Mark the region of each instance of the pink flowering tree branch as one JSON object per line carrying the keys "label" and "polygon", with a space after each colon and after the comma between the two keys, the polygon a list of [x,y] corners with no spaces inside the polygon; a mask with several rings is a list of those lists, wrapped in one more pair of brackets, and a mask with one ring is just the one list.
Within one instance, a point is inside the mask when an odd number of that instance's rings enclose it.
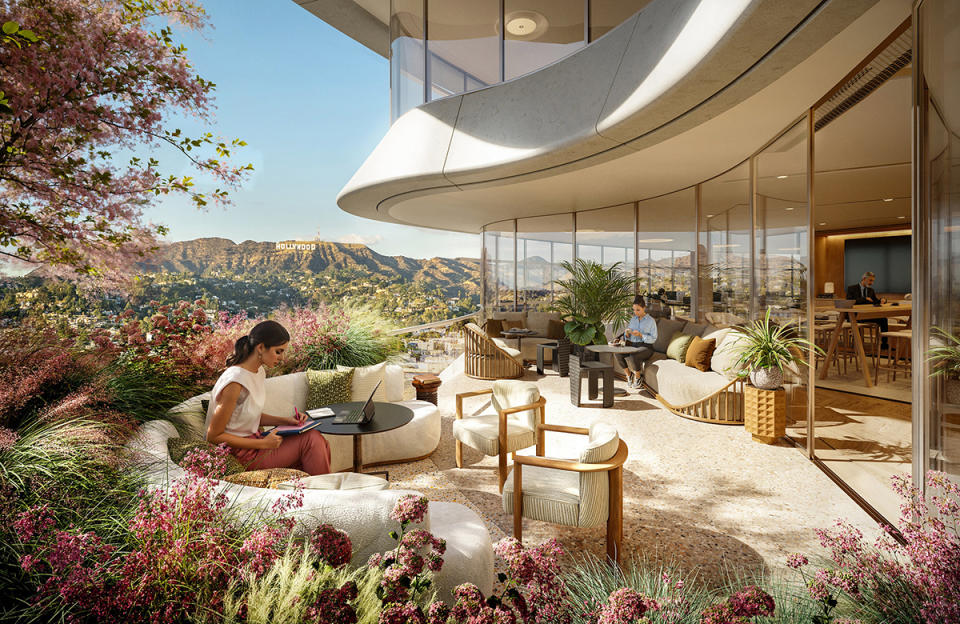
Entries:
{"label": "pink flowering tree branch", "polygon": [[[193,0],[0,0],[0,24],[10,23],[8,37],[22,37],[30,45],[0,44],[0,85],[5,108],[0,108],[0,257],[64,267],[87,275],[129,270],[131,260],[151,252],[165,227],[145,222],[142,209],[161,195],[186,194],[198,207],[229,202],[228,192],[238,187],[253,166],[229,164],[234,150],[245,145],[240,139],[221,139],[208,132],[191,137],[168,125],[172,114],[186,114],[209,124],[215,84],[195,74],[183,46],[174,41],[174,26],[199,30],[208,24],[202,6]],[[164,174],[158,155],[161,148],[187,159],[197,173],[216,181],[213,191],[198,190],[193,176]]]}

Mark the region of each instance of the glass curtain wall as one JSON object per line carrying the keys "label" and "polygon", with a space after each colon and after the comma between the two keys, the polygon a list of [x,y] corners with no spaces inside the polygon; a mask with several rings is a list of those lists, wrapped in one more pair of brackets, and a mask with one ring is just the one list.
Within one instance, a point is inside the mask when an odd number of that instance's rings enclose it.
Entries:
{"label": "glass curtain wall", "polygon": [[391,119],[395,119],[407,111],[423,103],[424,99],[424,73],[425,67],[423,21],[423,0],[392,0],[390,25]]}
{"label": "glass curtain wall", "polygon": [[515,259],[515,220],[509,220],[485,226],[483,234],[483,273],[482,277],[484,294],[483,303],[485,316],[494,311],[513,311],[515,307],[516,264]]}
{"label": "glass curtain wall", "polygon": [[506,25],[504,34],[505,70],[504,79],[508,80],[531,72],[548,65],[585,46],[584,0],[504,0],[504,21]]}
{"label": "glass curtain wall", "polygon": [[562,261],[573,261],[573,214],[565,214],[521,219],[517,219],[517,251],[518,259],[517,274],[519,303],[524,309],[542,311],[547,311],[557,293],[555,280],[563,279],[569,275],[561,265]]}
{"label": "glass curtain wall", "polygon": [[639,202],[637,221],[638,291],[643,294],[660,296],[673,311],[674,315],[688,315],[691,311],[691,302],[696,249],[696,193],[694,187],[661,197]]}
{"label": "glass curtain wall", "polygon": [[638,11],[648,4],[652,0],[590,0],[589,5],[589,29],[590,41],[594,41],[631,17]]}
{"label": "glass curtain wall", "polygon": [[498,2],[467,0],[427,0],[427,74],[430,86],[429,99],[436,99],[496,83],[501,80],[500,43],[500,11]]}
{"label": "glass curtain wall", "polygon": [[635,275],[635,204],[631,203],[603,209],[580,212],[576,213],[576,228],[577,258],[594,261],[608,267],[620,262],[620,270],[631,275]]}
{"label": "glass curtain wall", "polygon": [[[960,99],[955,80],[960,62],[960,6],[950,0],[924,0],[918,7],[920,52],[918,101],[921,121],[918,153],[921,173],[918,191],[917,221],[927,224],[925,229],[917,228],[919,242],[914,255],[922,285],[916,294],[929,304],[928,320],[915,335],[919,346],[913,350],[915,361],[922,362],[930,349],[960,340],[960,112]],[[926,400],[918,400],[913,413],[926,433],[926,448],[915,470],[915,478],[920,479],[926,469],[942,471],[954,476],[960,475],[960,381],[955,374],[929,376],[937,368],[928,363],[914,383],[915,392]]]}
{"label": "glass curtain wall", "polygon": [[751,241],[752,237],[751,184],[750,165],[746,162],[733,169],[700,185],[700,206],[698,251],[699,285],[697,317],[719,327],[741,323],[751,317],[752,269]]}

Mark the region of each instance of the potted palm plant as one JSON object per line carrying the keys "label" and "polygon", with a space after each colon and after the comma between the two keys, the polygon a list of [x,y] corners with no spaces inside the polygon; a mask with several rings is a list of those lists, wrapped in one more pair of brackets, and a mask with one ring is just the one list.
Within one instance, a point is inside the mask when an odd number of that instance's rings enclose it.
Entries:
{"label": "potted palm plant", "polygon": [[596,262],[578,259],[573,263],[565,261],[560,264],[571,277],[554,281],[564,291],[555,301],[552,307],[566,320],[564,331],[571,342],[581,348],[587,344],[606,344],[605,323],[613,323],[616,330],[626,324],[631,313],[631,305],[634,295],[636,278],[621,271],[619,262],[606,267]]}
{"label": "potted palm plant", "polygon": [[933,376],[941,376],[945,377],[944,386],[946,402],[954,404],[960,404],[960,338],[939,327],[933,327],[931,333],[938,335],[935,339],[939,344],[929,349],[927,353],[930,363],[934,365]]}
{"label": "potted palm plant", "polygon": [[734,327],[733,331],[741,335],[737,344],[741,352],[737,363],[744,368],[741,376],[749,376],[750,383],[757,388],[770,390],[782,387],[784,367],[794,364],[805,366],[807,363],[801,355],[803,349],[812,347],[815,351],[822,352],[819,348],[807,340],[797,335],[795,326],[789,325],[779,325],[770,321],[770,308],[767,308],[764,318]]}

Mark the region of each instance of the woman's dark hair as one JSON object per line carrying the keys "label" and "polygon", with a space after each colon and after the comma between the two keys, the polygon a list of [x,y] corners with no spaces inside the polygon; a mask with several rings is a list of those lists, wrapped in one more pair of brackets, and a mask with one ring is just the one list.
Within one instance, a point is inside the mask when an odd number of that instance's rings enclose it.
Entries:
{"label": "woman's dark hair", "polygon": [[639,305],[642,307],[647,308],[646,303],[642,295],[636,295],[633,301],[633,305]]}
{"label": "woman's dark hair", "polygon": [[259,323],[251,330],[249,334],[238,339],[235,344],[234,351],[226,360],[226,366],[238,365],[249,357],[254,351],[257,345],[261,344],[268,348],[285,344],[290,340],[289,334],[283,326],[275,321],[267,320]]}

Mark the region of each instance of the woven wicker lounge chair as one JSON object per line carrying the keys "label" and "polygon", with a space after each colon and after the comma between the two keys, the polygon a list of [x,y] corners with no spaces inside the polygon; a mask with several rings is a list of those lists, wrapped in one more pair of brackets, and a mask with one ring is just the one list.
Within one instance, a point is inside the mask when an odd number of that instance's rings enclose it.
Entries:
{"label": "woven wicker lounge chair", "polygon": [[505,379],[511,379],[523,376],[524,368],[519,350],[498,346],[476,323],[470,323],[465,326],[463,331],[465,347],[465,374],[469,377],[486,380]]}

